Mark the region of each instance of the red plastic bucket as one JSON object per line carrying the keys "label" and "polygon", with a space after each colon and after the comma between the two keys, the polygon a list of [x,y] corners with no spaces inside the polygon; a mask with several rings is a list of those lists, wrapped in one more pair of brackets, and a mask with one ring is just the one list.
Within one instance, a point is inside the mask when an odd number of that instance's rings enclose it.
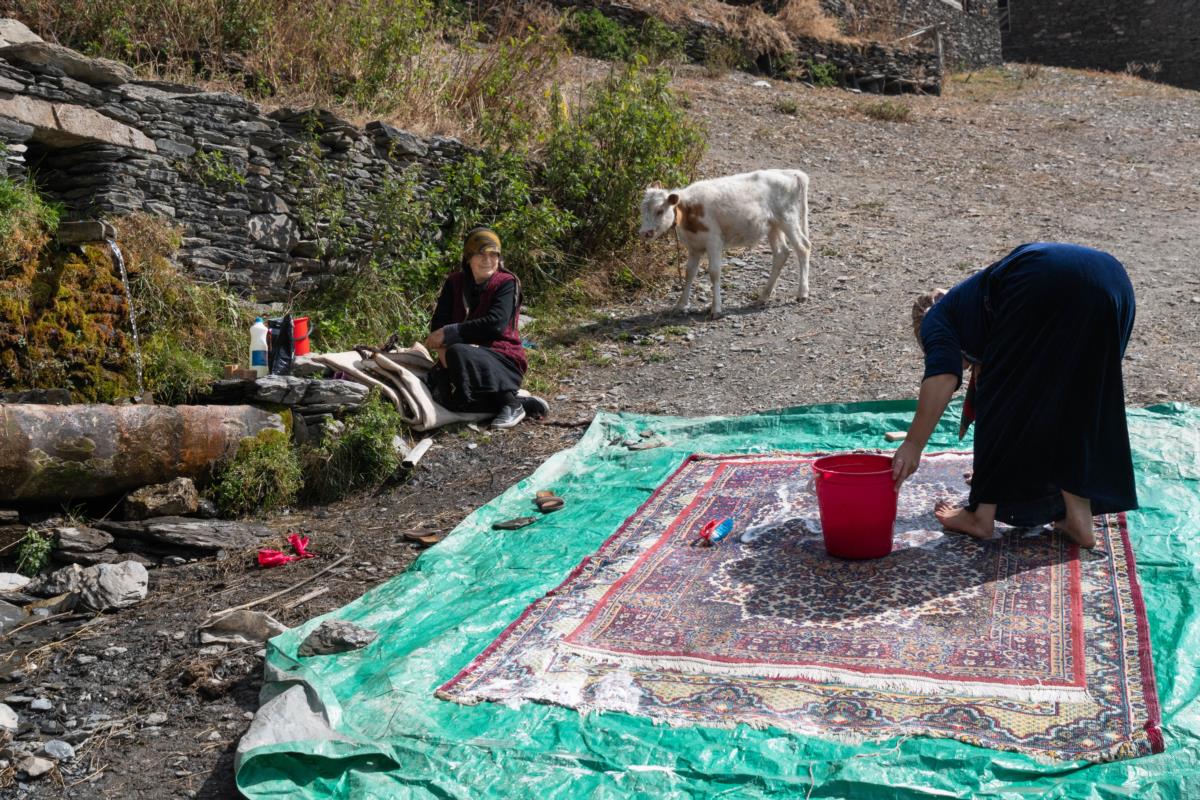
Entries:
{"label": "red plastic bucket", "polygon": [[891,457],[871,454],[845,454],[823,457],[813,462],[814,482],[826,550],[832,556],[848,559],[867,559],[883,557],[891,552],[893,543],[893,528],[897,512],[897,496],[892,478]]}
{"label": "red plastic bucket", "polygon": [[310,353],[308,334],[309,332],[309,317],[298,317],[293,320],[293,330],[294,354],[298,356]]}

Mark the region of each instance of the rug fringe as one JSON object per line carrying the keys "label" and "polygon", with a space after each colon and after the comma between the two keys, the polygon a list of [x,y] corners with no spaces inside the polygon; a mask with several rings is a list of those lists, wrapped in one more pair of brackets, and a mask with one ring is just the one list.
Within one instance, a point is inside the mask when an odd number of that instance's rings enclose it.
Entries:
{"label": "rug fringe", "polygon": [[984,682],[971,682],[914,676],[876,675],[820,666],[787,666],[767,664],[733,664],[683,656],[644,655],[611,652],[576,644],[560,646],[592,662],[616,666],[634,665],[648,669],[786,680],[790,679],[816,683],[831,683],[872,690],[911,694],[934,695],[944,699],[949,696],[990,697],[1037,703],[1094,703],[1086,688],[1038,685],[1018,685]]}

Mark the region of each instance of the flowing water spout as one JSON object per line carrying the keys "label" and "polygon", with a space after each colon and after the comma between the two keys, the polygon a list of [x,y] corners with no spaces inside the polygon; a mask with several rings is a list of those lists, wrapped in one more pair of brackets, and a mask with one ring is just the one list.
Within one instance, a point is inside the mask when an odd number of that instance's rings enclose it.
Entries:
{"label": "flowing water spout", "polygon": [[122,253],[114,239],[109,238],[105,240],[108,245],[114,262],[119,270],[126,299],[133,341],[138,394],[134,401],[141,401],[145,394],[143,379],[143,363],[136,320],[136,316],[125,264]]}

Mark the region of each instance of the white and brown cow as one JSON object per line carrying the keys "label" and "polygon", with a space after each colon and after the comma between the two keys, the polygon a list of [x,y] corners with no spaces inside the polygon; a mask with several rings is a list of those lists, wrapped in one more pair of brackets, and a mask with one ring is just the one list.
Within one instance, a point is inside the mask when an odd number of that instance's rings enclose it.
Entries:
{"label": "white and brown cow", "polygon": [[639,234],[646,240],[668,232],[674,227],[688,252],[685,285],[675,311],[686,311],[701,256],[706,254],[712,287],[711,318],[722,316],[720,279],[724,250],[728,247],[751,247],[767,237],[773,254],[773,267],[768,281],[759,294],[759,302],[764,303],[769,299],[792,248],[797,252],[801,271],[798,299],[807,300],[809,292],[808,276],[811,245],[808,226],[808,176],[800,170],[770,169],[699,181],[681,189],[667,190],[654,185],[646,190],[641,206],[642,222]]}

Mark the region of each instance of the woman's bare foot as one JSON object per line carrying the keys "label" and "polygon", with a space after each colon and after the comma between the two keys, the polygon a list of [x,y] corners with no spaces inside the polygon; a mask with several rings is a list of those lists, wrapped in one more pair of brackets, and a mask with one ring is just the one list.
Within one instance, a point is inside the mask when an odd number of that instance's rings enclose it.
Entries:
{"label": "woman's bare foot", "polygon": [[1081,547],[1089,549],[1095,547],[1096,541],[1093,529],[1093,521],[1090,500],[1064,491],[1062,493],[1066,510],[1066,515],[1064,519],[1054,523],[1055,528],[1061,530],[1068,538]]}
{"label": "woman's bare foot", "polygon": [[980,505],[975,513],[962,507],[958,507],[947,501],[939,501],[935,506],[934,513],[938,520],[946,529],[967,534],[977,539],[986,540],[992,538],[994,534],[994,505],[991,510],[991,514],[986,514],[984,505]]}

